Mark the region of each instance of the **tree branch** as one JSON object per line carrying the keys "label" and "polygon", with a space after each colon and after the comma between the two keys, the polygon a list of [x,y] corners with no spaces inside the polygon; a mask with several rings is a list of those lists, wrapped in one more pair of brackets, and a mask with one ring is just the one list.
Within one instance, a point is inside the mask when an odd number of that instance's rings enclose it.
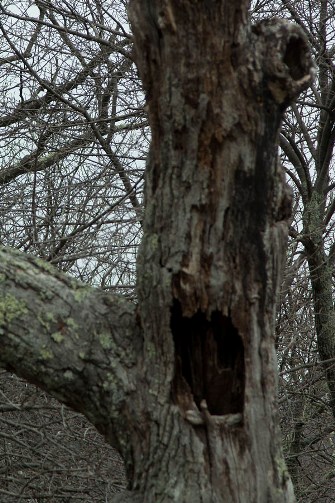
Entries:
{"label": "tree branch", "polygon": [[282,132],[279,137],[279,143],[280,147],[283,151],[291,163],[295,168],[299,177],[301,184],[293,174],[289,173],[291,177],[296,185],[304,201],[307,201],[309,196],[311,192],[311,180],[309,174],[308,169],[304,160],[300,152],[296,149],[296,145],[292,142],[290,138],[286,138]]}
{"label": "tree branch", "polygon": [[[129,397],[136,388],[136,364],[141,352],[141,334],[136,319],[135,306],[121,297],[114,296],[85,285],[65,276],[43,261],[8,248],[0,248],[0,279],[2,290],[0,302],[0,365],[34,383],[74,409],[81,412],[107,437],[109,442],[117,448],[124,428],[124,419],[119,421],[119,414],[134,400]],[[120,423],[115,436],[111,418]]]}

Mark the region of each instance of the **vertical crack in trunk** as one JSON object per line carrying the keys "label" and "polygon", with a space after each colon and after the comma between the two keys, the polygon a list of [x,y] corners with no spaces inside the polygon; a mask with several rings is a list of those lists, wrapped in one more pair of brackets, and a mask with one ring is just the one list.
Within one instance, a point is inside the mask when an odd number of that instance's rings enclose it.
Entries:
{"label": "vertical crack in trunk", "polygon": [[244,405],[245,373],[244,362],[244,348],[242,340],[230,317],[222,315],[220,311],[214,311],[209,320],[204,313],[198,310],[192,317],[183,317],[180,303],[175,299],[171,314],[171,327],[175,348],[175,374],[173,390],[174,401],[183,408],[192,399],[199,408],[202,400],[206,400],[209,412],[213,415],[243,413]]}

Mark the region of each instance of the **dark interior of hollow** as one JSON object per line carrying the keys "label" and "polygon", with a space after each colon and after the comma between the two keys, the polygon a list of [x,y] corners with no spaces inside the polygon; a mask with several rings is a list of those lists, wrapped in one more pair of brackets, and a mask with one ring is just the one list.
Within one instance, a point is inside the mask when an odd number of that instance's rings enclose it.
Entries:
{"label": "dark interior of hollow", "polygon": [[284,63],[288,66],[289,72],[291,76],[294,80],[298,80],[302,78],[306,73],[306,69],[303,67],[301,55],[306,51],[306,45],[304,41],[300,38],[296,37],[291,37],[288,41],[283,58]]}
{"label": "dark interior of hollow", "polygon": [[175,380],[173,390],[177,403],[185,403],[182,397],[177,395],[183,393],[192,393],[194,401],[199,408],[202,399],[206,400],[209,412],[213,415],[220,415],[243,412],[245,379],[243,342],[232,322],[230,317],[224,316],[218,311],[213,312],[210,319],[206,318],[205,314],[199,311],[190,318],[182,316],[181,308],[179,302],[175,301],[171,314],[171,326],[175,347]]}

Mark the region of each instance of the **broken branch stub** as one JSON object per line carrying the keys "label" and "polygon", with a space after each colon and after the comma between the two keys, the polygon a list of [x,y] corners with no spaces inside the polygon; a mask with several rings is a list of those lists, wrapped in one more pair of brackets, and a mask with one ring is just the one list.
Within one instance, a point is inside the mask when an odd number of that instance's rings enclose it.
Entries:
{"label": "broken branch stub", "polygon": [[258,38],[256,44],[257,52],[261,55],[264,83],[275,101],[282,109],[286,108],[300,93],[311,85],[315,75],[315,66],[311,54],[307,38],[302,29],[298,26],[285,20],[277,18],[273,18],[268,20],[262,21],[253,27],[253,32]]}

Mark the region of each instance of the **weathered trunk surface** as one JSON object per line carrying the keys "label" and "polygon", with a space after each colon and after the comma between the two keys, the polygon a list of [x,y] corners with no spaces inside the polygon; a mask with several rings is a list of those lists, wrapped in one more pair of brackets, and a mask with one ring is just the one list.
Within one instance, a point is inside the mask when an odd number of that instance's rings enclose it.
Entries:
{"label": "weathered trunk surface", "polygon": [[147,97],[152,143],[147,169],[144,235],[138,262],[138,307],[76,283],[44,267],[40,261],[7,251],[0,252],[0,277],[3,295],[0,305],[1,364],[28,378],[89,417],[123,455],[129,473],[129,493],[117,496],[115,501],[150,503],[272,503],[292,502],[295,498],[282,456],[276,418],[276,364],[274,350],[274,318],[277,293],[285,252],[290,200],[278,163],[276,141],[282,113],[289,102],[310,82],[312,65],[304,38],[298,29],[283,21],[268,22],[251,29],[247,17],[248,2],[180,0],[132,0],[131,12],[138,66]]}
{"label": "weathered trunk surface", "polygon": [[[282,112],[294,95],[310,82],[311,63],[305,41],[298,30],[285,22],[275,21],[250,29],[247,18],[247,2],[155,1],[137,1],[130,3],[138,67],[147,97],[152,142],[147,171],[145,233],[138,264],[139,305],[145,340],[143,369],[146,382],[150,429],[135,460],[134,488],[145,495],[144,501],[247,502],[294,501],[280,448],[276,420],[276,368],[273,337],[275,304],[286,244],[287,219],[290,213],[290,199],[278,167],[276,143]],[[145,469],[137,464],[139,459],[148,460]]]}

